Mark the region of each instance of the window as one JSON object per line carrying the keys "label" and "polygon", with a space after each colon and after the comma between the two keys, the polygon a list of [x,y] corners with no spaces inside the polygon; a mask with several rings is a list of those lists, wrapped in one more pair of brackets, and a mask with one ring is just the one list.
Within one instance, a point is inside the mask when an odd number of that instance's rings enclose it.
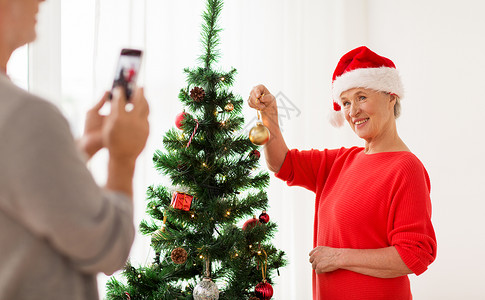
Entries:
{"label": "window", "polygon": [[7,73],[11,80],[17,85],[21,87],[26,90],[30,89],[29,88],[29,46],[25,45],[14,52],[11,57],[7,66]]}

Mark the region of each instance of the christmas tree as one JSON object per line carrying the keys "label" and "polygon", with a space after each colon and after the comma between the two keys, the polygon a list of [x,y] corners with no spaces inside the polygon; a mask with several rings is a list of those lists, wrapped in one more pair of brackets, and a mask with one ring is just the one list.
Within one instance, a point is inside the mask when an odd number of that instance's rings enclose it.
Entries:
{"label": "christmas tree", "polygon": [[[218,48],[220,28],[217,23],[223,6],[223,0],[207,0],[206,10],[203,14],[202,36],[203,54],[199,57],[200,67],[185,69],[188,86],[180,91],[179,98],[186,110],[176,117],[176,127],[166,132],[163,141],[165,151],[155,151],[154,163],[157,170],[171,179],[172,187],[150,186],[147,192],[147,213],[151,219],[142,221],[139,228],[143,234],[151,236],[151,246],[155,253],[154,262],[148,266],[135,267],[128,262],[123,272],[126,284],[112,277],[107,285],[107,299],[152,299],[156,300],[193,299],[223,299],[228,300],[253,299],[270,299],[273,293],[271,285],[274,272],[285,265],[284,253],[273,246],[271,240],[276,231],[276,225],[264,211],[269,204],[265,190],[269,183],[269,173],[258,170],[260,154],[256,147],[242,131],[244,124],[242,113],[243,99],[229,91],[236,74],[235,68],[227,72],[215,70],[214,65],[220,56]],[[246,220],[243,226],[236,226]]]}

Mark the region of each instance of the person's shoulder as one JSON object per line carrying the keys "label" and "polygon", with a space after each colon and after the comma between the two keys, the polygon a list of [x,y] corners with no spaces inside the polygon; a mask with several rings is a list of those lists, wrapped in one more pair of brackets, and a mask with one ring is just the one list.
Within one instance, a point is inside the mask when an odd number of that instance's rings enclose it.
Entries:
{"label": "person's shoulder", "polygon": [[49,118],[55,116],[63,116],[59,110],[54,104],[21,88],[6,80],[0,80],[0,104],[2,107],[3,114],[2,119],[9,116],[33,115],[31,116]]}
{"label": "person's shoulder", "polygon": [[396,152],[396,161],[400,164],[404,166],[412,166],[417,167],[424,168],[424,166],[420,159],[413,153],[409,151],[398,151],[400,152]]}
{"label": "person's shoulder", "polygon": [[409,173],[422,172],[423,170],[426,172],[424,165],[416,155],[409,151],[390,151],[388,152],[381,152],[362,156],[362,158],[365,158],[365,162],[374,165],[380,165],[385,166],[387,170],[391,173],[402,172]]}
{"label": "person's shoulder", "polygon": [[424,178],[429,182],[429,176],[427,171],[424,165],[421,161],[416,155],[411,152],[407,151],[401,151],[403,152],[396,153],[393,165],[395,165],[389,169],[395,171],[396,175],[413,178]]}
{"label": "person's shoulder", "polygon": [[340,157],[341,156],[355,156],[363,152],[365,148],[361,147],[354,146],[352,147],[342,147],[337,149],[329,150],[335,152],[336,155]]}
{"label": "person's shoulder", "polygon": [[313,148],[306,150],[291,149],[290,151],[295,152],[306,153],[304,154],[315,156],[326,156],[330,155],[335,156],[345,156],[354,155],[359,153],[363,151],[364,148],[360,147],[352,147],[350,148],[343,147],[339,148],[331,148],[317,149]]}
{"label": "person's shoulder", "polygon": [[29,130],[38,130],[60,127],[64,128],[68,124],[67,121],[58,108],[50,102],[42,98],[32,94],[16,86],[12,83],[0,81],[0,105],[2,108],[0,111],[0,131],[5,131],[10,132],[13,127],[16,131]]}
{"label": "person's shoulder", "polygon": [[0,82],[1,100],[2,104],[4,104],[8,102],[13,102],[17,103],[20,99],[24,99],[29,97],[26,96],[30,95],[30,93],[16,85],[5,76],[4,75],[0,75]]}

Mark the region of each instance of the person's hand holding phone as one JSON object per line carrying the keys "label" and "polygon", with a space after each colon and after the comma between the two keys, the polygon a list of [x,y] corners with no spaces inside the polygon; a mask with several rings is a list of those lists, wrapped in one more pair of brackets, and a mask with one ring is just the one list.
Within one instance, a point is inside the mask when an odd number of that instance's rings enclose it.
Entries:
{"label": "person's hand holding phone", "polygon": [[127,102],[123,88],[117,87],[113,90],[113,94],[110,113],[106,118],[103,130],[103,143],[109,151],[110,157],[114,159],[124,161],[128,163],[133,163],[144,148],[149,132],[149,125],[148,121],[149,107],[142,88],[137,88],[135,91],[131,101],[132,109],[128,111],[126,110]]}
{"label": "person's hand holding phone", "polygon": [[143,149],[146,143],[149,132],[149,126],[148,119],[149,109],[148,104],[144,96],[144,91],[140,88],[136,89],[131,102],[132,109],[127,110],[126,97],[122,88],[118,87],[113,90],[113,95],[110,114],[106,116],[105,123],[103,127],[103,143],[107,148],[109,152],[108,169],[108,173],[106,185],[107,189],[125,193],[132,197],[133,195],[133,178],[135,167],[136,159]]}

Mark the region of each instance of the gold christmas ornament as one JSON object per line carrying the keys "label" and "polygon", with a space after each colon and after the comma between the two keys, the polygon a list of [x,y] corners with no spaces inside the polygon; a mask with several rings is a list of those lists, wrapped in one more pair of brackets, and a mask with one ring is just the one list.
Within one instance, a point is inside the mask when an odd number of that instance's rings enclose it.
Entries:
{"label": "gold christmas ornament", "polygon": [[256,145],[263,145],[269,141],[270,135],[268,128],[263,125],[262,122],[257,122],[257,124],[250,130],[249,134],[249,138],[252,143]]}
{"label": "gold christmas ornament", "polygon": [[230,102],[226,104],[224,108],[224,109],[226,112],[230,112],[233,111],[234,107],[234,105]]}
{"label": "gold christmas ornament", "polygon": [[[270,138],[270,132],[266,126],[264,126],[261,120],[260,112],[258,109],[257,112],[258,120],[255,126],[250,130],[249,134],[249,138],[252,143],[259,146],[264,144],[267,143]],[[265,97],[263,93],[258,100],[263,97]]]}

